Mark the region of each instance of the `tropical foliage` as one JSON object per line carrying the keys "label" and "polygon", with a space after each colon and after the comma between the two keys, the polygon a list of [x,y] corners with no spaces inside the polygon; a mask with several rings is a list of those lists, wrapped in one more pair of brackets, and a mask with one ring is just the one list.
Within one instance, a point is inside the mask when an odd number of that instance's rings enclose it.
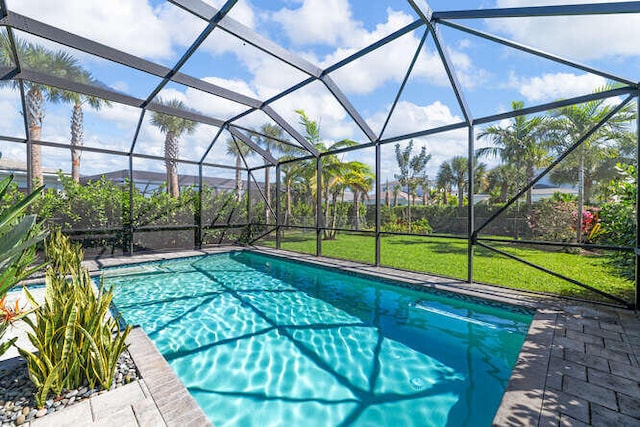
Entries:
{"label": "tropical foliage", "polygon": [[[41,189],[38,189],[21,200],[14,203],[0,203],[0,340],[3,336],[9,323],[18,319],[21,313],[21,308],[17,305],[11,307],[5,303],[7,292],[14,286],[40,268],[40,264],[36,262],[36,244],[43,240],[46,235],[36,221],[36,214],[26,214],[27,209],[41,194]],[[12,175],[0,181],[0,201],[5,201],[11,191]],[[0,342],[0,356],[15,342],[15,338],[4,343]]]}
{"label": "tropical foliage", "polygon": [[112,297],[112,290],[103,288],[102,280],[97,295],[88,270],[81,266],[83,255],[81,248],[58,231],[48,239],[46,252],[49,263],[46,270],[46,286],[44,302],[39,306],[29,291],[25,290],[28,298],[35,307],[35,321],[27,317],[24,321],[31,327],[28,337],[36,352],[18,349],[27,362],[30,378],[37,389],[35,397],[38,406],[43,407],[50,394],[59,395],[64,391],[77,388],[86,383],[91,387],[99,385],[106,390],[111,387],[119,356],[126,347],[125,341],[131,329],[129,325],[120,331],[118,320],[108,316]]}
{"label": "tropical foliage", "polygon": [[[82,104],[87,103],[93,108],[98,109],[109,103],[98,98],[79,94],[51,86],[24,80],[11,80],[9,84],[16,90],[23,84],[25,92],[26,119],[30,140],[39,142],[42,138],[42,127],[44,122],[46,110],[46,102],[53,103],[74,103],[71,125],[71,144],[72,168],[75,172],[74,179],[80,177],[76,174],[80,159],[78,148],[82,145],[83,126],[82,121]],[[65,51],[53,50],[36,43],[29,42],[23,39],[15,38],[15,47],[21,67],[35,71],[85,84],[100,84],[79,63],[77,59]],[[32,144],[29,151],[31,172],[34,181],[40,184],[44,183],[43,176],[41,146],[37,144]],[[0,32],[0,67],[15,68],[16,60],[13,55],[7,32]]]}
{"label": "tropical foliage", "polygon": [[[179,144],[179,138],[184,134],[189,134],[194,132],[197,126],[196,122],[179,117],[163,113],[153,112],[151,123],[158,128],[161,132],[165,134],[164,149],[164,156],[167,179],[167,192],[170,196],[175,198],[179,196],[178,164]],[[171,99],[167,101],[160,100],[159,104],[168,106],[175,109],[186,110],[186,107],[182,101],[175,99]]]}

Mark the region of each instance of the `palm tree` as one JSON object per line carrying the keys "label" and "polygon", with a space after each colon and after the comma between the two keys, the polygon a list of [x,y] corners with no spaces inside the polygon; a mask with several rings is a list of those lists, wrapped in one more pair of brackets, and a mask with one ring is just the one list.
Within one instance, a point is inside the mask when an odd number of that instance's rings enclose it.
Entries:
{"label": "palm tree", "polygon": [[[283,148],[284,144],[278,141],[283,137],[283,131],[281,127],[267,123],[264,123],[257,132],[252,132],[252,136],[256,141],[257,144],[262,146],[270,156],[274,151],[284,151]],[[269,207],[271,204],[271,188],[270,177],[271,167],[267,165],[264,169],[265,173],[265,197],[266,199],[265,214],[266,223],[269,223],[270,212]]]}
{"label": "palm tree", "polygon": [[454,156],[450,162],[451,166],[451,170],[455,184],[457,189],[458,203],[458,215],[462,215],[463,211],[464,201],[464,193],[466,185],[468,178],[468,162],[466,157],[462,156]]}
{"label": "palm tree", "polygon": [[517,177],[517,169],[512,165],[504,164],[506,165],[500,165],[490,170],[487,174],[487,187],[493,201],[504,203],[507,201],[509,193],[514,190]]}
{"label": "palm tree", "polygon": [[[179,197],[179,186],[177,168],[177,163],[179,148],[179,138],[185,133],[190,134],[194,132],[197,126],[196,122],[186,119],[162,113],[153,112],[151,124],[159,128],[161,132],[165,134],[164,152],[165,156],[165,163],[167,178],[167,192],[170,196],[175,198]],[[166,102],[161,100],[160,103],[167,106],[178,109],[185,110],[186,108],[182,101],[176,99],[172,99]]]}
{"label": "palm tree", "polygon": [[[290,223],[292,216],[292,189],[295,183],[303,179],[302,175],[307,164],[300,162],[295,163],[293,162],[289,162],[281,164],[282,178],[285,191],[285,201],[284,224],[288,226]],[[293,158],[290,156],[285,156],[279,160],[288,160]]]}
{"label": "palm tree", "polygon": [[[595,182],[604,179],[611,178],[615,175],[614,168],[618,152],[618,146],[611,141],[618,139],[624,140],[630,124],[635,118],[635,105],[627,104],[604,124],[599,128],[577,148],[577,156],[571,156],[563,161],[556,170],[551,173],[551,180],[555,183],[573,183],[578,182],[578,199],[576,237],[579,243],[582,239],[582,220],[583,206],[590,203]],[[558,134],[555,141],[555,149],[560,153],[580,140],[585,134],[610,113],[613,108],[602,99],[581,104],[564,107],[553,112],[553,128]],[[597,92],[612,89],[613,85],[608,85],[595,91]]]}
{"label": "palm tree", "polygon": [[251,155],[253,152],[250,147],[233,137],[226,141],[226,150],[227,154],[235,156],[235,178],[236,200],[238,203],[242,197],[243,184],[241,172],[242,164],[242,158]]}
{"label": "palm tree", "polygon": [[[551,160],[547,151],[548,143],[547,138],[549,131],[549,121],[546,117],[538,116],[530,118],[522,115],[514,117],[508,127],[494,126],[488,127],[478,134],[478,139],[489,138],[494,146],[481,148],[476,151],[477,158],[490,156],[499,157],[506,163],[515,165],[518,170],[519,176],[523,168],[527,184],[533,180],[535,169],[547,165]],[[522,110],[524,106],[523,101],[512,101],[512,107],[514,111]],[[530,206],[532,202],[532,193],[530,187],[526,195],[526,203]]]}
{"label": "palm tree", "polygon": [[[73,103],[73,107],[71,121],[71,140],[70,138],[72,167],[71,172],[73,180],[77,183],[79,182],[80,156],[81,152],[78,148],[82,146],[84,133],[83,124],[83,112],[82,105],[87,104],[95,110],[100,110],[102,107],[111,105],[109,101],[96,97],[68,91],[64,91],[62,96],[65,101]],[[98,83],[88,72],[84,71],[81,76],[82,83],[89,84],[94,84]]]}
{"label": "palm tree", "polygon": [[438,188],[442,193],[443,197],[443,202],[446,206],[448,203],[448,197],[452,190],[452,185],[455,184],[455,179],[454,174],[452,170],[450,162],[446,161],[440,164],[439,170],[436,177],[436,184]]}
{"label": "palm tree", "polygon": [[[578,195],[588,204],[590,203],[595,182],[604,178],[610,178],[619,153],[617,141],[623,141],[631,123],[635,118],[635,105],[627,104],[589,137],[577,150],[578,156],[571,156],[563,161],[551,174],[551,181],[558,184],[573,183],[583,183]],[[613,107],[604,100],[595,100],[586,103],[564,107],[553,111],[553,127],[556,133],[554,144],[555,150],[561,153],[576,142],[600,121],[610,113]],[[612,86],[605,86],[595,92],[612,89]]]}
{"label": "palm tree", "polygon": [[354,218],[353,225],[356,230],[360,230],[360,216],[359,205],[360,197],[367,198],[369,192],[372,189],[375,178],[372,168],[368,165],[358,161],[352,161],[347,164],[347,171],[344,176],[344,185],[352,191],[353,195]]}
{"label": "palm tree", "polygon": [[[63,51],[53,51],[40,45],[15,38],[15,45],[20,63],[23,68],[37,71],[69,80],[81,81],[84,72],[74,57]],[[24,81],[26,110],[26,116],[30,141],[40,141],[43,122],[45,117],[45,101],[56,103],[64,100],[62,89],[27,81]],[[40,184],[44,182],[42,169],[41,146],[37,144],[32,144],[30,153],[31,173],[33,181]],[[6,33],[0,31],[0,66],[11,68],[15,67],[10,41]],[[20,83],[12,80],[12,86],[17,89]]]}
{"label": "palm tree", "polygon": [[[317,190],[317,174],[315,162],[306,162],[305,164],[308,171],[305,175],[310,181],[309,186],[313,192],[321,191],[322,197],[324,201],[324,210],[323,215],[325,220],[325,224],[335,224],[337,213],[337,199],[342,189],[343,179],[344,174],[348,171],[348,167],[337,154],[329,154],[322,157],[321,189]],[[345,139],[334,143],[328,146],[320,141],[319,127],[317,122],[310,119],[303,110],[300,109],[295,111],[299,116],[300,122],[305,128],[306,133],[305,138],[315,147],[318,152],[323,153],[330,152],[341,148],[354,146],[358,144],[350,139]],[[324,229],[323,234],[323,238],[329,240],[335,238],[336,234],[335,230]],[[317,198],[318,197],[314,197],[314,205]]]}
{"label": "palm tree", "polygon": [[398,199],[402,188],[399,184],[395,184],[392,190],[393,194],[393,207],[398,206]]}

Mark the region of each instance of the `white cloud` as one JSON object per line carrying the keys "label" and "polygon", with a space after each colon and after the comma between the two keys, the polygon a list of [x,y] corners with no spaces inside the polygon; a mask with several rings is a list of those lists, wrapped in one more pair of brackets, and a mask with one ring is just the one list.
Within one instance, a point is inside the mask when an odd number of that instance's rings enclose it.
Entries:
{"label": "white cloud", "polygon": [[273,14],[273,19],[281,24],[285,32],[293,43],[298,45],[315,44],[337,45],[349,42],[355,34],[363,31],[362,22],[353,20],[350,6],[348,0],[304,0],[299,8],[293,10],[284,8]]}
{"label": "white cloud", "polygon": [[[637,41],[640,37],[640,14],[622,14],[620,15],[605,15],[495,19],[485,21],[491,31],[505,34],[518,41],[564,56],[578,60],[589,60],[607,58],[615,58],[619,56],[638,56]],[[567,4],[602,3],[615,2],[618,0],[536,0],[534,4],[528,0],[497,0],[496,7],[513,7]]]}
{"label": "white cloud", "polygon": [[0,109],[3,113],[0,116],[0,135],[25,138],[24,124],[21,113],[22,109],[21,103],[17,92],[7,85],[0,86]]}
{"label": "white cloud", "polygon": [[304,134],[304,128],[298,123],[299,119],[294,110],[302,108],[310,119],[320,123],[321,138],[334,141],[348,138],[364,142],[364,138],[361,132],[327,89],[320,82],[314,82],[295,92],[273,103],[272,107],[290,123]]}
{"label": "white cloud", "polygon": [[108,6],[101,0],[72,0],[61,2],[36,0],[13,1],[10,6],[14,11],[82,36],[130,53],[154,59],[171,57],[172,53],[172,31],[178,38],[185,33],[184,28],[165,20],[170,16],[165,6],[155,10],[147,1],[110,0]]}
{"label": "white cloud", "polygon": [[[398,103],[383,138],[411,133],[427,129],[432,129],[449,124],[461,122],[463,119],[452,113],[447,106],[437,101],[428,105],[420,105],[403,101]],[[465,155],[467,150],[467,132],[465,128],[426,137],[414,138],[414,153],[417,153],[421,146],[426,146],[427,152],[433,156],[427,167],[428,176],[434,178],[440,163],[456,155]],[[395,157],[392,153],[394,144],[386,144],[383,149],[387,154],[383,154],[382,169],[385,173],[383,179],[393,179],[393,174],[397,169]],[[379,112],[371,117],[370,121],[380,127],[386,118],[387,112]]]}
{"label": "white cloud", "polygon": [[539,76],[528,78],[522,78],[512,75],[509,82],[511,86],[518,89],[520,94],[525,97],[528,101],[536,102],[545,101],[551,101],[562,98],[568,98],[591,93],[596,89],[606,85],[606,80],[602,77],[590,74],[586,74],[578,75],[570,73],[548,73]]}

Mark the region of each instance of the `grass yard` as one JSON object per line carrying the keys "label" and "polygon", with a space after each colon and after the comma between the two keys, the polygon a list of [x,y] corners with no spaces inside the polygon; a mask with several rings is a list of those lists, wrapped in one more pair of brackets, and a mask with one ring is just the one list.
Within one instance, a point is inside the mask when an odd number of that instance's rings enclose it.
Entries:
{"label": "grass yard", "polygon": [[[411,236],[383,236],[381,240],[381,262],[383,266],[423,272],[463,279],[467,277],[467,244],[465,240]],[[546,251],[514,244],[492,242],[491,246],[606,292],[622,297],[629,301],[633,299],[634,289],[633,282],[619,276],[607,262],[607,256]],[[597,294],[533,268],[477,246],[474,250],[474,281],[506,286],[515,288],[597,300],[603,300]],[[359,261],[373,265],[375,254],[375,237],[366,235],[339,233],[336,239],[322,242],[323,256]],[[315,254],[315,232],[296,232],[286,232],[282,242],[282,249]],[[264,239],[259,244],[274,247],[276,241]]]}

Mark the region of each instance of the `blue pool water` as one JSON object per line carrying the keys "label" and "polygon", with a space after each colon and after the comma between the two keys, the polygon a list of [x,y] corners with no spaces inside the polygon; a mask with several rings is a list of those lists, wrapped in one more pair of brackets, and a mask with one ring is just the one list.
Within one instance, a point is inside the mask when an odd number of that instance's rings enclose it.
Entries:
{"label": "blue pool water", "polygon": [[493,419],[532,317],[530,313],[438,293],[409,289],[366,278],[249,252],[228,253],[152,263],[107,270],[104,281],[114,287],[114,304],[127,322],[142,326],[215,426],[487,426]]}

